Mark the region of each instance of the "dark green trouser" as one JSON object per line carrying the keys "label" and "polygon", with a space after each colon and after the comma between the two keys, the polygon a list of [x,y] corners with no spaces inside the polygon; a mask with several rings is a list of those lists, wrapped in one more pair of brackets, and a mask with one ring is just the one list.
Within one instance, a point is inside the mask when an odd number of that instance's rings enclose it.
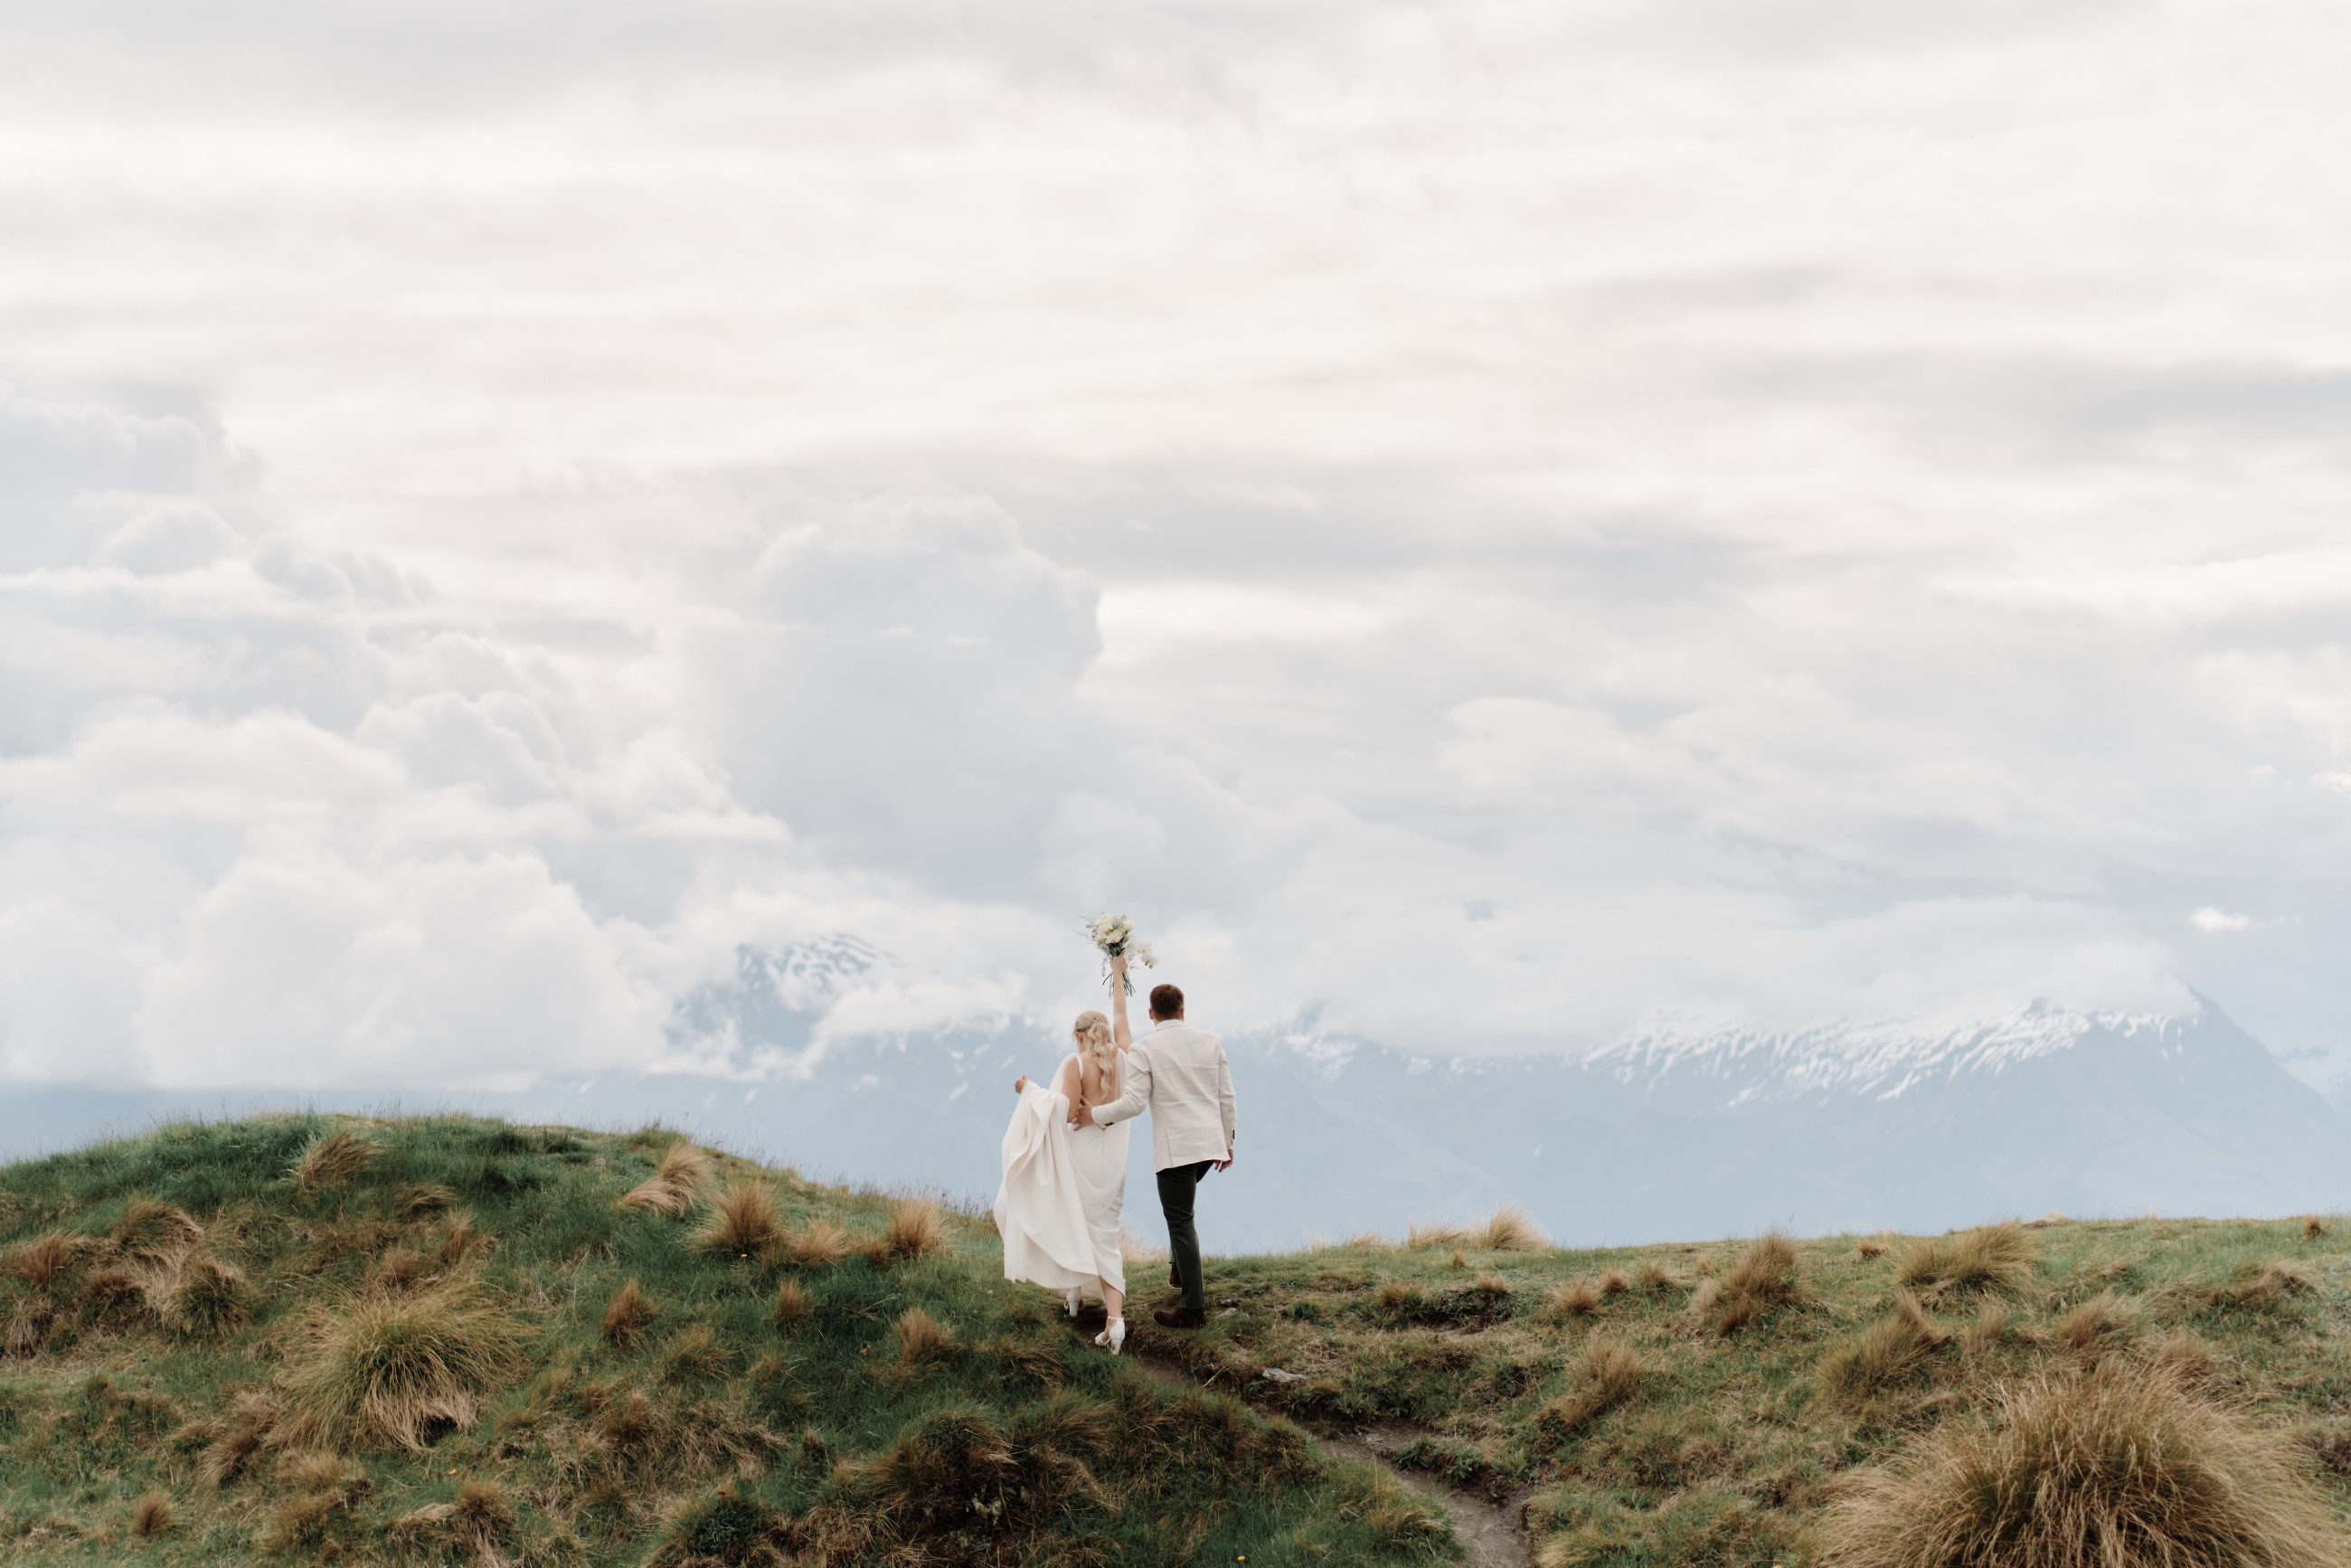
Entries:
{"label": "dark green trouser", "polygon": [[1181,1308],[1205,1313],[1206,1300],[1198,1242],[1193,1218],[1196,1186],[1210,1169],[1213,1162],[1203,1162],[1163,1169],[1155,1173],[1158,1196],[1169,1231],[1171,1260],[1182,1281]]}

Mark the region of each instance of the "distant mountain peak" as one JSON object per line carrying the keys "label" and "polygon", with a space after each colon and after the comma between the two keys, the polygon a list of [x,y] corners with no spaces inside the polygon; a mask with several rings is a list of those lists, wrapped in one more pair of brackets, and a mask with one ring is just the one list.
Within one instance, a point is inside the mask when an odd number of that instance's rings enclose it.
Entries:
{"label": "distant mountain peak", "polygon": [[1730,1091],[1729,1104],[1761,1097],[1826,1092],[1893,1099],[1930,1080],[2004,1072],[2027,1061],[2074,1049],[2094,1035],[2170,1046],[2220,1017],[2206,1002],[2192,1012],[2173,1015],[2081,1011],[2037,998],[2004,1012],[1949,1014],[1917,1019],[1826,1019],[1798,1025],[1765,1025],[1690,1014],[1653,1014],[1585,1058],[1585,1065],[1626,1084],[1704,1083]]}

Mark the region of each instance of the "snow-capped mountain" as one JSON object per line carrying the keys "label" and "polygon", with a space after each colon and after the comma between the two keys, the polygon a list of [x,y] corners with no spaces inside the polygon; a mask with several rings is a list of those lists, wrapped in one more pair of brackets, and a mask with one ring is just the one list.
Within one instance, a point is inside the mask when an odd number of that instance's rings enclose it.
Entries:
{"label": "snow-capped mountain", "polygon": [[[1558,1240],[1586,1243],[1729,1236],[1782,1225],[1803,1233],[1895,1226],[1914,1231],[2038,1213],[2270,1215],[2351,1207],[2351,1133],[2328,1104],[2210,1003],[2177,1018],[2086,1014],[2039,1004],[2001,1015],[1914,1023],[1850,1022],[1775,1030],[1660,1018],[1588,1055],[1478,1058],[1402,1053],[1315,1025],[1226,1033],[1241,1101],[1240,1161],[1203,1198],[1210,1247],[1233,1251],[1296,1246],[1312,1233],[1397,1232],[1412,1218],[1470,1218],[1506,1200],[1526,1205]],[[1050,1071],[1068,1047],[1058,1024],[1008,1018],[930,1034],[818,1040],[820,1020],[881,955],[847,938],[770,953],[744,950],[733,977],[681,1000],[673,1041],[711,1071],[618,1076],[445,1100],[525,1120],[629,1125],[661,1118],[820,1176],[992,1195],[1013,1077]],[[0,1099],[0,1153],[20,1154],[184,1108],[192,1097],[106,1096],[69,1091]],[[1154,1233],[1147,1133],[1132,1149],[1129,1228]],[[193,1097],[196,1110],[235,1110],[258,1096]]]}

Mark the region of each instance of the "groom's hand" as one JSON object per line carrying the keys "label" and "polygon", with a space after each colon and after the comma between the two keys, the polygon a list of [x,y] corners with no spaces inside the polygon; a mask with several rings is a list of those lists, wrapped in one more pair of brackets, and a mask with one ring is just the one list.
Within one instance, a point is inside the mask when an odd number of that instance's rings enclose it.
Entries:
{"label": "groom's hand", "polygon": [[1071,1125],[1075,1126],[1095,1125],[1090,1105],[1081,1100],[1075,1106],[1072,1113]]}
{"label": "groom's hand", "polygon": [[1229,1148],[1227,1156],[1221,1161],[1216,1163],[1215,1169],[1220,1172],[1230,1168],[1234,1162],[1234,1152]]}

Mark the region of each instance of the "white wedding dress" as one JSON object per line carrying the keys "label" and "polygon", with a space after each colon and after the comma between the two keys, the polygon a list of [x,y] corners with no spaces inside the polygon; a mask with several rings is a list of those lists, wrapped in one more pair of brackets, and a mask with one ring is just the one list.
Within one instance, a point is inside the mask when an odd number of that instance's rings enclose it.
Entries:
{"label": "white wedding dress", "polygon": [[[1070,1103],[1061,1092],[1032,1080],[1023,1091],[1002,1145],[1003,1176],[994,1211],[1003,1241],[1006,1278],[1099,1299],[1102,1281],[1124,1291],[1121,1234],[1129,1126],[1069,1128]],[[1125,1052],[1120,1051],[1111,1100],[1124,1092]]]}

